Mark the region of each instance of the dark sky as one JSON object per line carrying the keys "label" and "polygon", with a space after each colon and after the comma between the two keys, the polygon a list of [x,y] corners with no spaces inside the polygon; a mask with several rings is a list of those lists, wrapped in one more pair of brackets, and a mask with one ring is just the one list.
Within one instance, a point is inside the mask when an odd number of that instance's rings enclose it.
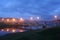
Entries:
{"label": "dark sky", "polygon": [[0,17],[13,17],[18,18],[22,17],[26,19],[29,19],[30,16],[33,16],[35,19],[36,16],[40,16],[41,18],[41,19],[45,20],[43,19],[49,19],[49,20],[53,18],[54,15],[58,15],[59,17],[60,13],[60,0],[0,0]]}

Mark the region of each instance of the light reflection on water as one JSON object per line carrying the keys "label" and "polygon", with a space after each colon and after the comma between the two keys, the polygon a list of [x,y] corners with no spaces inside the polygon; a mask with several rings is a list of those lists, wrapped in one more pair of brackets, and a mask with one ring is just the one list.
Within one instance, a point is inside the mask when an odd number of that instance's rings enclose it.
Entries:
{"label": "light reflection on water", "polygon": [[0,32],[5,32],[3,31],[8,32],[13,32],[11,33],[16,32],[24,32],[26,30],[20,29],[1,29]]}
{"label": "light reflection on water", "polygon": [[4,29],[1,29],[1,31],[4,31]]}
{"label": "light reflection on water", "polygon": [[[10,33],[22,32],[24,32],[31,28],[32,30],[41,29],[42,29],[42,26],[34,26],[36,27],[33,26],[31,27],[23,27],[23,29],[21,29],[9,28],[0,29],[0,36],[3,35]],[[27,30],[24,29],[28,28],[27,29]],[[47,28],[48,28],[48,27],[47,26]]]}
{"label": "light reflection on water", "polygon": [[14,29],[12,29],[12,32],[16,32],[16,30]]}
{"label": "light reflection on water", "polygon": [[10,29],[8,28],[6,29],[0,29],[0,36],[10,33],[22,32],[26,31],[27,30],[17,29],[12,29],[14,28]]}
{"label": "light reflection on water", "polygon": [[10,29],[6,29],[7,33],[9,30]]}

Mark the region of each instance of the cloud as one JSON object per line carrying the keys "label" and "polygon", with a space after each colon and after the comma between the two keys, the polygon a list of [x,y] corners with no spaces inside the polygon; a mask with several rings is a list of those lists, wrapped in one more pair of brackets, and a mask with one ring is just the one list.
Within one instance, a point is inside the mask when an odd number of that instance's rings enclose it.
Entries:
{"label": "cloud", "polygon": [[[4,1],[0,0],[0,16],[5,17],[11,16],[9,17],[14,17],[18,18],[22,16],[23,17],[28,18],[30,16],[41,16],[43,20],[44,19],[48,19],[49,17],[49,19],[53,19],[52,18],[51,16],[56,14],[59,15],[60,14],[59,9],[60,11],[59,7],[60,9],[60,0],[2,0]],[[48,17],[48,18],[47,18],[47,17]]]}

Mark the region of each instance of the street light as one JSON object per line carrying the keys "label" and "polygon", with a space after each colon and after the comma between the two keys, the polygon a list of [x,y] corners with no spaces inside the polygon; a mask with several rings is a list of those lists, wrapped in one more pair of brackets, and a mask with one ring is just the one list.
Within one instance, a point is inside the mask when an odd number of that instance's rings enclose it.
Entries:
{"label": "street light", "polygon": [[40,17],[36,17],[38,21],[40,18]]}
{"label": "street light", "polygon": [[14,18],[11,20],[14,22],[16,22],[16,19]]}
{"label": "street light", "polygon": [[56,15],[54,16],[55,22],[55,26],[57,26],[57,22],[58,16]]}
{"label": "street light", "polygon": [[7,19],[7,22],[9,22],[9,19]]}
{"label": "street light", "polygon": [[4,21],[4,18],[2,18],[2,21]]}
{"label": "street light", "polygon": [[33,20],[33,17],[30,17],[30,20]]}
{"label": "street light", "polygon": [[56,15],[55,14],[54,19],[57,20],[58,16]]}
{"label": "street light", "polygon": [[57,16],[55,14],[54,18],[57,19]]}
{"label": "street light", "polygon": [[24,22],[24,20],[25,19],[21,18],[20,17],[19,22]]}

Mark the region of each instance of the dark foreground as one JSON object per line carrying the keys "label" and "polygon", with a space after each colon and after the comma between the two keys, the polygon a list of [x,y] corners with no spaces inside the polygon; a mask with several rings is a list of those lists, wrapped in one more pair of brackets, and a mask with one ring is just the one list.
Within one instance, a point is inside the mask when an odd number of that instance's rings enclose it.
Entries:
{"label": "dark foreground", "polygon": [[0,40],[60,40],[60,27],[55,27],[57,28],[53,28],[42,30],[43,31],[38,30],[34,31],[31,30],[26,32],[20,33],[16,33],[8,34],[4,36],[0,37]]}

